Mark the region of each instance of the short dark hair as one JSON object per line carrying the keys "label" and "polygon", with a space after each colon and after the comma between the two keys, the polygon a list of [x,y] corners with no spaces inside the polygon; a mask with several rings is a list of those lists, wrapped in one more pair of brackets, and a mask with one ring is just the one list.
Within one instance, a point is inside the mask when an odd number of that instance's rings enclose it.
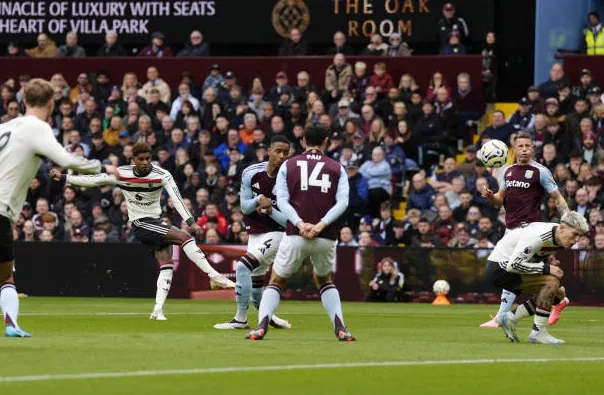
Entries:
{"label": "short dark hair", "polygon": [[517,133],[515,139],[527,139],[533,141],[533,140],[530,134],[523,132],[519,132],[521,133]]}
{"label": "short dark hair", "polygon": [[270,143],[271,146],[276,143],[283,143],[289,145],[292,143],[284,136],[282,135],[276,135],[272,137]]}
{"label": "short dark hair", "polygon": [[135,157],[143,153],[152,153],[152,149],[151,148],[146,142],[140,141],[133,145],[132,149],[132,153],[133,157]]}
{"label": "short dark hair", "polygon": [[329,132],[328,128],[320,124],[316,123],[312,123],[306,127],[304,138],[305,138],[307,146],[321,146],[325,140],[329,136]]}

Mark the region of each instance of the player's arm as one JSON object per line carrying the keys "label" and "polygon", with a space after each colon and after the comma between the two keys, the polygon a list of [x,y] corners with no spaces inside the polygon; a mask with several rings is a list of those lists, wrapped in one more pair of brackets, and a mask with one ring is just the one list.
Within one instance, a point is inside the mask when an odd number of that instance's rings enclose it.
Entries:
{"label": "player's arm", "polygon": [[276,182],[277,200],[277,205],[279,209],[286,219],[293,224],[298,227],[303,224],[303,221],[293,207],[289,202],[290,194],[287,185],[287,172],[286,161],[280,168],[278,173]]}
{"label": "player's arm", "polygon": [[568,205],[564,198],[560,192],[558,187],[550,171],[545,169],[540,171],[540,182],[543,187],[551,196],[554,199],[558,212],[562,215],[569,211]]}
{"label": "player's arm", "polygon": [[285,227],[287,223],[287,218],[281,211],[273,209],[269,215],[273,220],[283,227]]}
{"label": "player's arm", "polygon": [[163,185],[171,199],[173,203],[175,208],[186,223],[189,227],[193,227],[195,223],[194,217],[192,215],[185,206],[184,201],[173,178],[171,174],[167,174],[167,175],[163,177]]}
{"label": "player's arm", "polygon": [[119,182],[115,176],[108,174],[104,173],[92,175],[69,175],[61,174],[61,172],[56,169],[52,169],[50,172],[50,176],[53,180],[58,182],[63,181],[68,184],[85,187],[93,187],[105,185],[117,185]]}
{"label": "player's arm", "polygon": [[515,248],[510,258],[506,271],[513,273],[532,275],[537,275],[541,274],[546,275],[550,274],[560,278],[562,277],[562,271],[557,267],[544,262],[528,262],[533,256],[536,250],[540,250],[543,244],[540,234],[531,229],[524,229],[523,234]]}
{"label": "player's arm", "polygon": [[349,202],[349,184],[347,175],[343,167],[341,167],[340,177],[338,183],[336,197],[336,203],[325,215],[321,220],[324,225],[322,226],[323,228],[329,225],[338,219],[346,210],[348,206]]}
{"label": "player's arm", "polygon": [[240,189],[240,203],[242,211],[244,215],[250,215],[255,211],[259,204],[260,199],[262,195],[254,197],[252,189],[251,182],[254,172],[244,170]]}
{"label": "player's arm", "polygon": [[43,130],[38,134],[36,134],[36,138],[31,141],[35,152],[39,155],[47,158],[61,167],[70,168],[82,173],[99,173],[102,168],[100,161],[96,160],[88,160],[84,158],[73,155],[65,150],[58,142],[54,136],[50,128],[47,124],[47,129]]}
{"label": "player's arm", "polygon": [[494,193],[490,188],[486,187],[480,192],[482,197],[486,199],[490,204],[494,205],[499,206],[503,205],[504,192],[506,187],[505,180],[505,175],[506,171],[503,171],[499,183],[499,190]]}

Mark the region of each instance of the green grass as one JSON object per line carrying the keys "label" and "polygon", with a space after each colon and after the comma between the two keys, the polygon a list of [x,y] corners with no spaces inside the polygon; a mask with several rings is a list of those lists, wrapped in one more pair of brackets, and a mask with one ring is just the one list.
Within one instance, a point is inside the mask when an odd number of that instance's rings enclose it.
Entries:
{"label": "green grass", "polygon": [[[604,358],[604,309],[571,307],[564,311],[561,321],[551,329],[552,334],[566,340],[567,344],[560,346],[530,345],[526,341],[531,322],[527,319],[518,328],[523,343],[513,345],[505,339],[501,330],[479,329],[477,325],[486,320],[494,306],[385,304],[345,303],[344,312],[348,328],[359,338],[357,343],[340,343],[335,340],[330,323],[319,302],[282,302],[278,314],[294,324],[293,330],[270,330],[264,342],[244,341],[245,331],[217,331],[211,325],[231,319],[235,302],[169,300],[166,308],[167,322],[149,322],[148,315],[154,301],[135,299],[32,298],[22,299],[20,324],[35,336],[30,339],[0,339],[1,371],[0,392],[18,394],[136,394],[286,394],[445,394],[601,394],[604,387],[604,361],[559,361],[571,358]],[[460,363],[401,366],[371,366],[339,368],[311,367],[294,370],[211,372],[201,371],[191,374],[162,374],[140,377],[57,379],[52,375],[88,373],[179,370],[214,368],[409,361],[415,363],[422,361],[505,359],[530,359],[543,358],[549,362],[483,363]],[[50,375],[48,380],[25,382],[5,382],[4,377]],[[251,316],[255,322],[256,310],[251,310]]]}

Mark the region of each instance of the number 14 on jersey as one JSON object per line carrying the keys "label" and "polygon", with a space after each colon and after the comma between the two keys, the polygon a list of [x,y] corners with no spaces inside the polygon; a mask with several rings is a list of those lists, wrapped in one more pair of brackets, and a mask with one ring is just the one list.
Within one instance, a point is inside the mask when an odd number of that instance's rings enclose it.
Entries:
{"label": "number 14 on jersey", "polygon": [[[320,174],[325,164],[322,162],[317,162],[312,170],[312,171],[309,177],[308,170],[308,162],[306,161],[300,160],[295,163],[300,169],[300,181],[301,191],[307,191],[309,186],[320,187],[322,193],[327,193],[331,185],[328,174]],[[319,175],[321,177],[319,180]]]}

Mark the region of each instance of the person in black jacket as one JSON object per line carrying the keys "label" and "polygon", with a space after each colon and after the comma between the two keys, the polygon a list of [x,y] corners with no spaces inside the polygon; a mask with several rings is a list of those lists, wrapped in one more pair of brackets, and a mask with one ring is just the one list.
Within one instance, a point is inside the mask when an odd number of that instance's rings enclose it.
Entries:
{"label": "person in black jacket", "polygon": [[210,56],[208,43],[203,42],[203,36],[201,32],[197,30],[193,30],[190,35],[190,40],[187,44],[182,50],[177,53],[176,57],[195,57]]}
{"label": "person in black jacket", "polygon": [[105,43],[97,52],[97,56],[102,57],[122,57],[128,55],[125,49],[121,45],[117,43],[118,36],[117,31],[111,30],[106,33],[105,39]]}
{"label": "person in black jacket", "polygon": [[300,30],[296,28],[290,30],[290,38],[284,41],[281,46],[279,50],[279,56],[304,56],[308,55],[308,45],[305,39],[303,39]]}
{"label": "person in black jacket", "polygon": [[354,50],[350,46],[346,44],[346,37],[343,32],[337,31],[334,35],[333,41],[335,46],[330,47],[327,52],[327,55],[332,56],[336,54],[341,53],[345,55],[354,55]]}
{"label": "person in black jacket", "polygon": [[443,16],[438,23],[438,33],[441,51],[449,42],[449,38],[452,31],[457,31],[459,34],[460,43],[466,43],[469,36],[469,30],[466,21],[462,18],[455,15],[455,8],[452,3],[446,3],[443,7]]}
{"label": "person in black jacket", "polygon": [[393,259],[389,257],[385,257],[379,264],[379,270],[373,280],[369,283],[370,291],[366,300],[369,302],[396,302],[400,300],[400,292],[404,285],[404,275],[396,269]]}

